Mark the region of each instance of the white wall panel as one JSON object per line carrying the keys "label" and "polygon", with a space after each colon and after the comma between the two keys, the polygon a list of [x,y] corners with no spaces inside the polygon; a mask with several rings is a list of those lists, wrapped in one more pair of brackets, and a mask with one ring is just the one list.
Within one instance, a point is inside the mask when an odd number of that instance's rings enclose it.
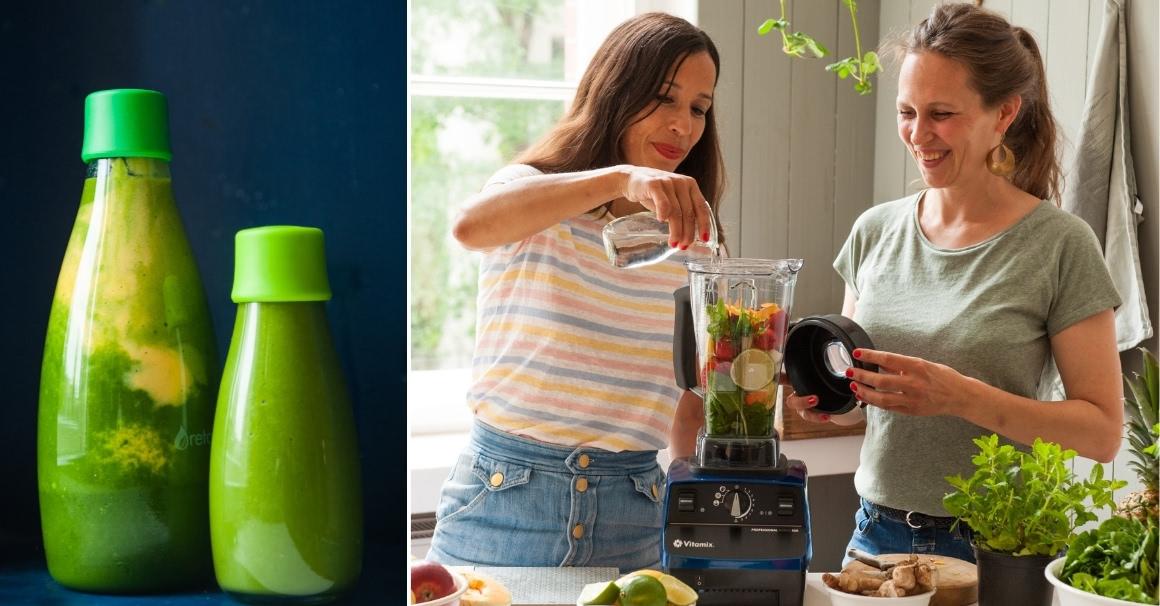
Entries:
{"label": "white wall panel", "polygon": [[[713,104],[722,152],[727,167],[726,176],[727,182],[725,194],[719,212],[722,230],[726,233],[726,245],[735,254],[740,250],[739,233],[741,210],[743,173],[742,156],[742,135],[744,128],[743,98],[746,81],[744,77],[745,38],[742,26],[745,18],[745,0],[715,0],[712,5],[712,10],[704,10],[698,15],[699,25],[712,37],[721,58],[721,66]],[[756,36],[755,29],[749,35]]]}
{"label": "white wall panel", "polygon": [[[875,202],[889,201],[903,196],[905,192],[906,165],[910,160],[897,135],[896,106],[898,65],[887,55],[883,55],[886,69],[876,81],[876,92],[875,159],[873,192]],[[910,9],[907,0],[886,0],[881,3],[879,26],[880,39],[885,40],[899,35],[910,26]]]}

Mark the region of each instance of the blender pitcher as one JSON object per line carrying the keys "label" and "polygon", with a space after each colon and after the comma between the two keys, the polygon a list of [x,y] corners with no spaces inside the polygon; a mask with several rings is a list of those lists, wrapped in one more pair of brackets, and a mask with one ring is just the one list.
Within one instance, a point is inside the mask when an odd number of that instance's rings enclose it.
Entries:
{"label": "blender pitcher", "polygon": [[[689,274],[688,305],[683,304],[683,290],[678,292],[675,361],[679,383],[694,375],[698,384],[681,386],[695,391],[704,398],[705,422],[704,435],[698,438],[698,451],[708,447],[720,447],[732,451],[761,449],[759,443],[768,442],[770,451],[759,457],[776,459],[776,439],[774,427],[775,402],[790,310],[797,276],[804,263],[801,259],[764,260],[760,259],[698,259],[687,262]],[[688,324],[691,320],[695,345],[688,342]],[[689,364],[695,364],[695,373],[689,373]],[[729,460],[734,456],[721,453]]]}

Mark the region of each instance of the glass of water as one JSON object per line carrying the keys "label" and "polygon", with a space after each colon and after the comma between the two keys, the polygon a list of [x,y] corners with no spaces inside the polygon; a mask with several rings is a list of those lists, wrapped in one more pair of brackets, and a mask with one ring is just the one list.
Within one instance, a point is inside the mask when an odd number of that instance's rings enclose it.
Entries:
{"label": "glass of water", "polygon": [[[621,268],[632,268],[650,265],[662,261],[681,249],[670,246],[669,224],[656,218],[655,214],[650,210],[614,219],[603,228],[602,234],[607,256],[614,267]],[[708,248],[714,258],[719,256],[718,232],[715,220],[711,211],[709,217],[709,242],[695,240],[693,245]]]}

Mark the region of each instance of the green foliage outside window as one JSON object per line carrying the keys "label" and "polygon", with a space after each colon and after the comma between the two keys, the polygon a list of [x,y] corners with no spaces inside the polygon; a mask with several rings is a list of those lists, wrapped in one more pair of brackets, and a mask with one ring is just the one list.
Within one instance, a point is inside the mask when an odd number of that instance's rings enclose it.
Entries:
{"label": "green foliage outside window", "polygon": [[[449,235],[455,209],[483,185],[491,174],[540,137],[563,114],[563,102],[473,98],[467,86],[462,97],[411,96],[411,307],[412,367],[418,370],[469,366],[473,341],[478,257],[461,249]],[[411,70],[414,75],[563,80],[562,0],[413,0],[411,10]]]}

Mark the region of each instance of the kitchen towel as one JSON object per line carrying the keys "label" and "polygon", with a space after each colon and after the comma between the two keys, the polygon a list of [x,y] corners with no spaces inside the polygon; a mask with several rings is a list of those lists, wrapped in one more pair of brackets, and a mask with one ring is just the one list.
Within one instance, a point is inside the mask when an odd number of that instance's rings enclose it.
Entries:
{"label": "kitchen towel", "polygon": [[1074,162],[1062,200],[1062,207],[1087,221],[1101,241],[1106,262],[1123,303],[1115,312],[1118,350],[1125,351],[1153,335],[1153,329],[1148,314],[1139,255],[1137,227],[1142,220],[1142,205],[1138,199],[1130,143],[1128,103],[1128,55],[1123,0],[1105,0],[1104,22],[1088,84],[1085,106]]}

